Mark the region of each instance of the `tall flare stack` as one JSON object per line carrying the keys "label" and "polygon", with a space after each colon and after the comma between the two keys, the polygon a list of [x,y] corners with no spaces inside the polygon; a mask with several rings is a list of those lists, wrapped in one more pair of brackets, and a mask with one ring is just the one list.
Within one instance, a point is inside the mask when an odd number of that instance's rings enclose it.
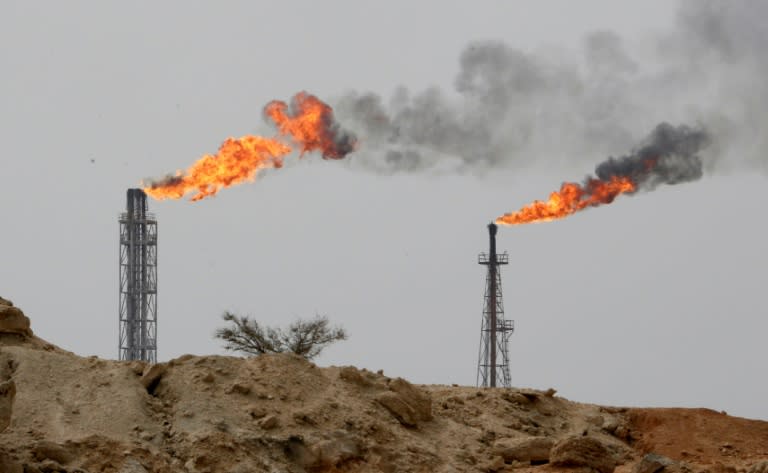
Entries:
{"label": "tall flare stack", "polygon": [[503,307],[500,270],[499,266],[508,264],[508,256],[506,252],[499,255],[496,250],[496,241],[497,225],[492,223],[488,225],[489,237],[489,253],[480,253],[478,260],[479,264],[487,266],[487,272],[478,361],[477,385],[484,387],[511,386],[509,367],[508,341],[514,329],[514,324],[512,320],[505,320]]}
{"label": "tall flare stack", "polygon": [[157,361],[157,231],[157,222],[154,215],[148,211],[147,197],[142,189],[128,189],[126,211],[119,216],[120,233],[119,294],[119,360],[140,360],[152,363]]}

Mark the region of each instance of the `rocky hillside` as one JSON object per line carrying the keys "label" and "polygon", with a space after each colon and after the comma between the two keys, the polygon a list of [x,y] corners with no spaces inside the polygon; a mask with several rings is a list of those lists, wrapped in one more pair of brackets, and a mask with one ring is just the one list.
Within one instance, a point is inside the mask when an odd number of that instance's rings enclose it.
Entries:
{"label": "rocky hillside", "polygon": [[768,473],[768,422],[741,419],[704,409],[641,409],[597,406],[572,402],[556,396],[555,390],[490,389],[456,386],[415,386],[402,379],[351,367],[320,368],[301,358],[285,355],[250,358],[187,355],[156,366],[80,357],[33,336],[28,318],[7,300],[0,301],[0,473],[41,472],[189,473],[208,472],[486,472],[551,473],[572,471],[604,473]]}

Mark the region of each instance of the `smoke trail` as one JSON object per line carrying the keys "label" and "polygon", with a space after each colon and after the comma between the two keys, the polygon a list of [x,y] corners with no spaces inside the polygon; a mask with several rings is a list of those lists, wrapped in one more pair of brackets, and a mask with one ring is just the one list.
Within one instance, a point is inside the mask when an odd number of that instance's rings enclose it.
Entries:
{"label": "smoke trail", "polygon": [[535,201],[516,212],[508,213],[495,220],[497,224],[516,225],[549,221],[563,218],[579,211],[613,202],[616,197],[622,194],[631,194],[643,190],[652,190],[661,184],[671,185],[696,180],[702,177],[702,162],[698,154],[711,140],[704,129],[694,129],[684,125],[674,127],[664,122],[655,128],[642,145],[629,154],[618,158],[611,157],[598,165],[595,172],[597,177],[589,176],[580,184],[569,182],[562,184],[560,190],[552,193],[547,201]]}
{"label": "smoke trail", "polygon": [[604,182],[616,177],[627,177],[635,184],[638,190],[653,190],[660,184],[671,185],[700,179],[703,174],[702,160],[699,153],[710,141],[709,135],[705,129],[696,129],[683,125],[676,127],[663,123],[657,126],[641,146],[629,155],[616,158],[611,157],[597,166],[595,172],[598,178]]}
{"label": "smoke trail", "polygon": [[414,93],[400,87],[389,100],[372,93],[351,92],[340,98],[335,108],[340,119],[358,133],[363,144],[355,160],[381,172],[412,172],[445,166],[460,170],[526,165],[534,161],[560,165],[630,148],[639,140],[638,132],[661,122],[700,123],[711,132],[711,145],[702,169],[749,166],[768,169],[763,149],[768,148],[768,135],[763,132],[768,124],[768,81],[761,80],[768,72],[768,56],[763,52],[768,39],[768,2],[748,1],[734,3],[717,0],[685,0],[680,3],[674,31],[646,40],[642,49],[656,51],[649,62],[634,56],[619,33],[600,31],[586,35],[577,54],[563,58],[525,52],[499,41],[477,41],[469,44],[460,54],[453,95],[436,88]]}

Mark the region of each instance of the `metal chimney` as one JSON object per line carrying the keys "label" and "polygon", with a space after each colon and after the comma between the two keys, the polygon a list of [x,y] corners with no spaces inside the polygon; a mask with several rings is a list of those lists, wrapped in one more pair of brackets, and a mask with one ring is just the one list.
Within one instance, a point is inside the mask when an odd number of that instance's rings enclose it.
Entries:
{"label": "metal chimney", "polygon": [[155,363],[157,358],[157,222],[154,215],[148,212],[146,193],[140,189],[128,189],[126,211],[119,216],[120,237],[119,266],[119,360],[139,360]]}
{"label": "metal chimney", "polygon": [[508,341],[514,329],[514,324],[512,320],[505,320],[502,297],[501,280],[499,266],[508,264],[508,256],[506,252],[501,255],[497,254],[496,241],[497,225],[491,222],[488,226],[489,236],[489,253],[480,253],[478,260],[479,264],[488,266],[486,282],[483,313],[481,327],[481,336],[478,359],[477,386],[494,387],[498,386],[511,387],[509,367]]}

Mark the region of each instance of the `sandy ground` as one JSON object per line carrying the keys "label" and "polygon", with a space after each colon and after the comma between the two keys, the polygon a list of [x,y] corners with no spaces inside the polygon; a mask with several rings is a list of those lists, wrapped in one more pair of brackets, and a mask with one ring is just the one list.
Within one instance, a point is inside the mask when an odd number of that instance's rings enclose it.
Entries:
{"label": "sandy ground", "polygon": [[[413,386],[404,380],[350,367],[321,368],[292,355],[273,355],[250,358],[188,355],[157,366],[80,357],[34,337],[0,333],[0,383],[12,381],[15,387],[9,426],[0,436],[0,472],[34,472],[235,472],[480,472],[487,471],[548,472],[577,471],[656,473],[662,471],[768,473],[768,438],[768,422],[744,419],[705,409],[651,409],[608,407],[571,402],[553,393],[522,389],[482,389],[458,386]],[[640,466],[647,453],[663,455],[670,463],[657,469]],[[539,459],[530,440],[548,445]]]}

